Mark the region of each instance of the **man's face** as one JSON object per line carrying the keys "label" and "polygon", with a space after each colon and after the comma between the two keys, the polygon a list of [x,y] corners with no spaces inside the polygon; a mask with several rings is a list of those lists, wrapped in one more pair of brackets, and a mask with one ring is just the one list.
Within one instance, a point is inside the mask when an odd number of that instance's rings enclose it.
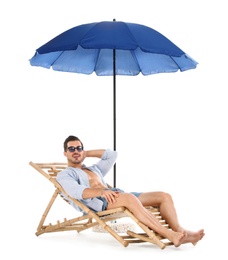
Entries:
{"label": "man's face", "polygon": [[81,164],[83,162],[84,158],[84,151],[82,150],[82,146],[80,142],[81,141],[71,141],[67,143],[67,149],[64,153],[65,157],[66,156],[69,163],[76,166],[77,164]]}

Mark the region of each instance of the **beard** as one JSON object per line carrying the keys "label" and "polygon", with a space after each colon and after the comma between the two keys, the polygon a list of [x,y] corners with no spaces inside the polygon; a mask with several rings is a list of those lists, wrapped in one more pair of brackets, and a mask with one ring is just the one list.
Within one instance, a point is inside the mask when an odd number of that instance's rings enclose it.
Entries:
{"label": "beard", "polygon": [[73,155],[72,154],[72,158],[68,158],[68,161],[72,164],[76,166],[81,164],[83,161],[83,160],[82,156],[73,157],[75,156]]}

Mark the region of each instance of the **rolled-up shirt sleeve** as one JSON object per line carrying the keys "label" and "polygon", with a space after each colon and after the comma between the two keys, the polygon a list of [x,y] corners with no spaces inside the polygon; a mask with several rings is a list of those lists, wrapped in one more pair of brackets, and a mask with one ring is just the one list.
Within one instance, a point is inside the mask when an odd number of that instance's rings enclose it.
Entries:
{"label": "rolled-up shirt sleeve", "polygon": [[[97,168],[101,172],[102,176],[105,176],[111,169],[115,163],[117,158],[117,152],[109,149],[106,149],[101,158],[93,167]],[[89,167],[88,167],[89,169],[91,168]]]}

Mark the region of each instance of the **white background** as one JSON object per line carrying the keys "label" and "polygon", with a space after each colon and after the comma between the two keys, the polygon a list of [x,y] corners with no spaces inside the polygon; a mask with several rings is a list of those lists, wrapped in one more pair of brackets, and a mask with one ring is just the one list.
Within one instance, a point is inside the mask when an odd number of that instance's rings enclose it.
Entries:
{"label": "white background", "polygon": [[[21,258],[26,259],[39,259],[44,256],[59,259],[70,259],[78,256],[80,249],[84,258],[90,251],[100,259],[102,253],[107,249],[109,253],[104,257],[114,256],[140,258],[138,257],[159,255],[159,259],[194,259],[202,257],[217,257],[218,254],[227,255],[225,244],[227,209],[227,191],[226,184],[228,145],[228,131],[227,116],[228,112],[227,69],[227,17],[225,1],[183,1],[179,0],[147,1],[103,1],[43,0],[37,1],[13,1],[1,2],[1,78],[0,97],[1,131],[0,139],[1,149],[1,236],[3,242],[1,252],[5,259]],[[95,75],[83,75],[59,72],[30,66],[29,60],[34,54],[36,49],[62,32],[80,24],[103,21],[112,21],[115,17],[117,21],[133,22],[146,25],[153,28],[166,36],[199,63],[196,69],[190,71],[148,76],[117,77],[117,149],[119,153],[117,164],[117,186],[130,191],[164,190],[172,194],[181,223],[184,227],[194,230],[205,228],[205,238],[195,247],[188,245],[178,248],[171,247],[162,251],[151,245],[129,245],[126,249],[111,237],[103,234],[95,234],[91,231],[78,234],[73,233],[45,234],[37,238],[34,233],[45,208],[53,191],[52,186],[29,165],[29,161],[40,162],[65,161],[62,145],[65,138],[70,134],[77,135],[84,143],[85,149],[113,148],[112,77],[99,77]],[[61,204],[52,215],[54,221],[75,212]],[[108,181],[112,183],[112,172]]]}

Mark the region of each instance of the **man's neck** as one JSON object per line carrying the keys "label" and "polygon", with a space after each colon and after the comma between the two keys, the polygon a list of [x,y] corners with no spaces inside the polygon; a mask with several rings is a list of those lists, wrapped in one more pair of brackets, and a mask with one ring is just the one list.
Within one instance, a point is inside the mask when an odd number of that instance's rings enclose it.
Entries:
{"label": "man's neck", "polygon": [[68,162],[68,167],[78,168],[82,169],[82,164],[80,163],[76,163]]}

